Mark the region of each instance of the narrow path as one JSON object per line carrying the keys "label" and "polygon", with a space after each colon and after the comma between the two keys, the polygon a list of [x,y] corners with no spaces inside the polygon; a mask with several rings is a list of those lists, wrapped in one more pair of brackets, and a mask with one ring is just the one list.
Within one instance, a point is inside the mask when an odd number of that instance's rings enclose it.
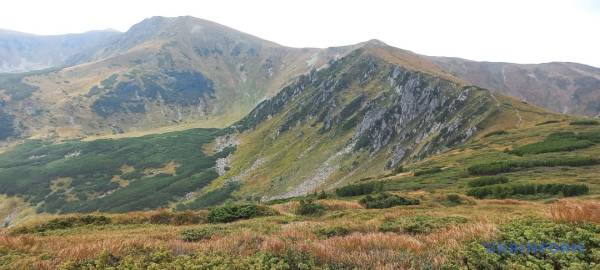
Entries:
{"label": "narrow path", "polygon": [[515,109],[514,109],[516,114],[518,118],[517,128],[518,127],[519,128],[522,126],[523,120],[519,110]]}

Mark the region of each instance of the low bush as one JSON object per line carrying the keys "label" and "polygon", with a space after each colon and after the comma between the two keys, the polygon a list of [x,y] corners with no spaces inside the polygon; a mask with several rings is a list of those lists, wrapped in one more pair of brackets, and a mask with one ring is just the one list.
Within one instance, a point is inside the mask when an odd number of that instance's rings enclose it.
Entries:
{"label": "low bush", "polygon": [[387,193],[381,193],[374,196],[368,195],[358,202],[366,208],[371,209],[381,209],[388,208],[401,205],[417,205],[421,202],[417,199],[407,198]]}
{"label": "low bush", "polygon": [[436,198],[437,201],[441,204],[445,206],[454,206],[466,204],[474,204],[473,200],[467,197],[462,196],[458,194],[448,194]]}
{"label": "low bush", "polygon": [[497,130],[486,134],[485,136],[484,134],[484,138],[485,138],[498,135],[503,135],[508,134],[508,132],[504,130]]}
{"label": "low bush", "polygon": [[191,211],[176,212],[164,211],[160,211],[149,216],[148,222],[152,224],[177,225],[184,225],[197,224],[203,221],[203,218],[199,215]]}
{"label": "low bush", "polygon": [[434,174],[442,171],[443,170],[439,167],[435,167],[431,168],[418,171],[415,172],[414,175],[415,176],[425,175],[430,174]]}
{"label": "low bush", "polygon": [[467,169],[470,174],[477,175],[492,175],[514,171],[527,168],[538,167],[574,166],[572,167],[583,166],[587,166],[600,164],[600,160],[589,157],[579,157],[567,157],[551,159],[535,159],[513,160],[495,162],[472,165]]}
{"label": "low bush", "polygon": [[188,229],[182,231],[180,234],[182,240],[188,242],[195,242],[203,240],[210,239],[213,235],[222,234],[224,231],[221,229],[214,227],[204,227],[200,228]]}
{"label": "low bush", "polygon": [[458,216],[438,217],[426,215],[416,215],[414,216],[408,216],[397,219],[389,219],[380,225],[379,230],[385,232],[411,233],[412,234],[423,234],[430,233],[436,230],[448,227],[453,225],[466,223],[468,219]]}
{"label": "low bush", "polygon": [[404,167],[401,165],[399,165],[393,169],[393,174],[398,174],[404,172]]}
{"label": "low bush", "polygon": [[214,223],[223,223],[230,222],[242,219],[246,219],[263,216],[268,216],[277,214],[273,210],[267,207],[262,205],[252,204],[228,204],[211,209],[207,217],[209,222]]}
{"label": "low bush", "polygon": [[581,136],[572,132],[560,132],[551,134],[542,141],[521,146],[509,152],[510,153],[515,154],[521,156],[528,154],[535,154],[555,152],[568,151],[573,151],[573,150],[586,148],[595,144],[586,138],[589,137],[594,137],[592,136]]}
{"label": "low bush", "polygon": [[467,195],[479,198],[496,198],[498,199],[511,197],[517,195],[535,195],[539,194],[560,195],[567,197],[587,194],[589,190],[588,186],[584,184],[571,184],[553,183],[551,184],[509,184],[478,187],[468,190]]}
{"label": "low bush", "polygon": [[467,186],[474,187],[478,187],[491,185],[508,183],[509,179],[507,177],[503,176],[489,176],[487,177],[483,177],[469,181]]}
{"label": "low bush", "polygon": [[325,199],[326,199],[330,196],[328,194],[323,191],[322,191],[315,197],[320,200]]}
{"label": "low bush", "polygon": [[299,215],[318,215],[322,214],[325,210],[325,207],[321,204],[316,203],[312,200],[308,199],[306,200],[300,200],[299,203],[298,207],[295,212]]}
{"label": "low bush", "polygon": [[591,131],[593,132],[585,132],[579,133],[577,134],[577,138],[581,140],[587,140],[596,143],[600,143],[600,132],[596,131]]}
{"label": "low bush", "polygon": [[43,223],[29,227],[19,227],[13,230],[13,233],[18,234],[43,232],[56,230],[67,229],[71,228],[84,226],[89,225],[106,225],[111,223],[111,219],[109,217],[101,215],[84,215],[82,216],[78,216],[64,217],[52,219]]}
{"label": "low bush", "polygon": [[326,227],[317,229],[315,232],[318,235],[329,238],[330,237],[340,236],[344,236],[350,234],[351,230],[345,227],[339,226],[334,226],[332,227]]}
{"label": "low bush", "polygon": [[548,120],[550,121],[540,122],[542,123],[537,123],[536,126],[539,126],[549,124],[558,123],[561,121],[555,120]]}
{"label": "low bush", "polygon": [[336,195],[341,197],[354,196],[369,194],[376,192],[381,191],[383,187],[383,183],[379,182],[365,182],[367,183],[353,184],[349,185],[336,189]]}
{"label": "low bush", "polygon": [[599,125],[600,123],[598,121],[594,120],[578,120],[570,122],[570,125]]}
{"label": "low bush", "polygon": [[[487,241],[473,241],[467,245],[461,256],[457,257],[454,265],[461,265],[466,269],[596,269],[600,263],[600,257],[597,252],[600,248],[600,226],[591,224],[580,225],[558,224],[538,218],[525,218],[511,221],[500,227],[498,235],[495,239]],[[571,246],[571,250],[566,252],[562,249],[565,244]],[[498,244],[503,244],[501,252]]]}

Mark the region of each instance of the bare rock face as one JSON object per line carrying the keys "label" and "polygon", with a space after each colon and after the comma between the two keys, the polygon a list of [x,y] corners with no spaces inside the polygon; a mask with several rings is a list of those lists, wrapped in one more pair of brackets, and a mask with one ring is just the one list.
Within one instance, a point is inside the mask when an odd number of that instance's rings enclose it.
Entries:
{"label": "bare rock face", "polygon": [[[286,109],[286,113],[283,123],[279,128],[279,132],[286,132],[302,122],[312,122],[312,126],[320,125],[321,132],[328,132],[344,128],[353,130],[352,143],[356,143],[354,150],[366,149],[373,154],[394,143],[394,164],[408,156],[412,151],[413,146],[429,135],[438,134],[415,155],[424,156],[468,139],[476,130],[477,119],[468,114],[483,113],[492,107],[492,101],[487,91],[476,87],[468,86],[463,87],[453,82],[435,77],[422,72],[409,70],[400,66],[387,63],[368,53],[356,52],[346,58],[332,64],[330,69],[300,77],[296,83],[284,89],[273,98],[263,102],[245,118],[236,124],[239,131],[249,130]],[[352,100],[341,96],[355,96]],[[343,98],[351,101],[343,103]],[[380,84],[381,80],[388,84]]]}

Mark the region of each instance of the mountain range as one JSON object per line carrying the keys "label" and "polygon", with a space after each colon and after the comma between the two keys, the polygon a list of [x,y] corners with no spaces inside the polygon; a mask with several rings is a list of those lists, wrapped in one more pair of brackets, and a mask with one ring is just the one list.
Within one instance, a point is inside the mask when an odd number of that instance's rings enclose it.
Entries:
{"label": "mountain range", "polygon": [[[327,66],[330,61],[338,59],[370,42],[347,46],[322,49],[312,48],[291,48],[258,38],[212,22],[191,17],[153,17],[136,24],[124,33],[109,31],[97,31],[73,35],[43,37],[6,31],[0,32],[0,48],[3,70],[11,73],[0,74],[0,141],[9,138],[41,138],[68,139],[136,132],[140,134],[152,133],[163,128],[170,130],[194,127],[225,127],[242,118],[260,102],[274,95],[296,77]],[[426,57],[406,52],[412,59],[444,76],[449,76],[559,112],[594,116],[600,113],[598,92],[600,81],[599,69],[583,65],[568,63],[554,63],[535,65],[477,62],[452,58]]]}
{"label": "mountain range", "polygon": [[398,175],[402,167],[415,165],[483,138],[487,133],[511,129],[534,141],[537,135],[520,132],[546,122],[563,123],[584,118],[562,113],[598,114],[599,69],[569,62],[532,65],[477,62],[453,58],[431,57],[392,47],[379,40],[372,40],[349,46],[325,48],[291,48],[258,38],[212,22],[191,17],[153,17],[140,22],[124,33],[107,32],[45,69],[0,74],[0,138],[6,142],[5,153],[0,156],[0,193],[21,197],[42,212],[130,211],[167,207],[198,209],[232,200],[269,201],[301,196],[320,190],[330,190],[356,182]]}

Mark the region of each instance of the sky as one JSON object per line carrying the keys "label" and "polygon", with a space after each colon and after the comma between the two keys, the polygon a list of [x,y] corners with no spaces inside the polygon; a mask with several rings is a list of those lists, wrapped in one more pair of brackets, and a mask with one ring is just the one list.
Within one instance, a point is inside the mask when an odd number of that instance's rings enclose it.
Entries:
{"label": "sky", "polygon": [[521,63],[538,63],[556,61],[577,62],[600,67],[600,0],[422,0],[416,1],[394,0],[341,1],[331,0],[251,0],[215,0],[211,1],[175,0],[162,1],[148,0],[6,0],[0,6],[0,28],[42,35],[74,33],[111,28],[124,32],[135,23],[152,16],[181,16],[188,15],[217,22],[250,34],[291,47],[326,47],[353,44],[371,39],[378,39],[390,45],[426,55],[459,57],[479,61],[495,61]]}

